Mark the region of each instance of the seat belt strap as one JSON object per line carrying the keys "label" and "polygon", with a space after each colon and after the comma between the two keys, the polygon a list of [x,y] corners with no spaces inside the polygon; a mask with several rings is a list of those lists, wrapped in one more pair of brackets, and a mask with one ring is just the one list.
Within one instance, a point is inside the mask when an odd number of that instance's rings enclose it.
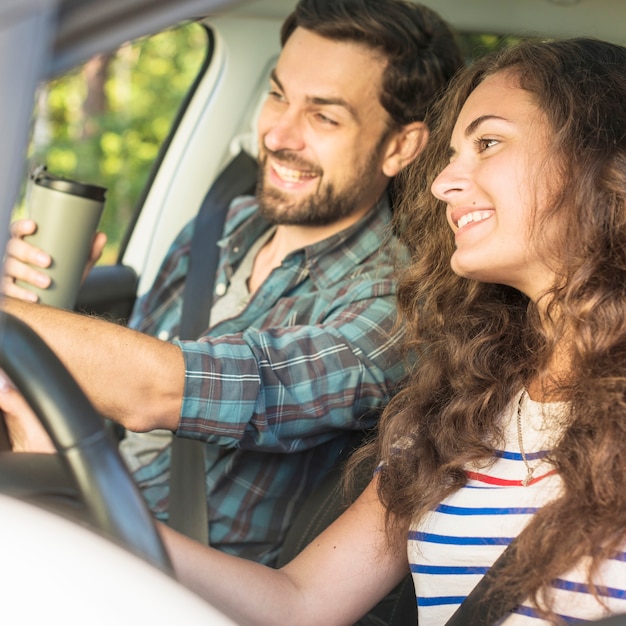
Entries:
{"label": "seat belt strap", "polygon": [[504,567],[513,559],[517,545],[517,539],[514,539],[508,546],[457,609],[444,626],[492,626],[519,604],[524,598],[501,594],[495,595],[489,592],[497,577]]}
{"label": "seat belt strap", "polygon": [[[206,195],[196,218],[189,256],[189,266],[183,292],[183,302],[179,337],[183,339],[195,340],[208,328],[214,283],[219,257],[218,241],[222,235],[226,214],[234,197],[253,193],[256,186],[258,165],[255,159],[242,150],[219,175]],[[209,543],[204,444],[200,441],[173,436],[171,451],[169,509],[169,525],[176,530],[205,544]]]}

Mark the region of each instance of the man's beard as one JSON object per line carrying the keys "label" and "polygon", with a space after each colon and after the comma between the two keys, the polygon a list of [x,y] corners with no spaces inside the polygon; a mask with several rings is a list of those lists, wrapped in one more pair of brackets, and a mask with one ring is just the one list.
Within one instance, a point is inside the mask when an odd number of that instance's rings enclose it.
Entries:
{"label": "man's beard", "polygon": [[[378,161],[377,151],[371,154],[369,158],[356,169],[351,180],[347,182],[344,189],[337,191],[333,185],[329,183],[319,187],[315,193],[304,198],[295,200],[278,190],[265,188],[264,183],[268,150],[262,159],[256,191],[260,211],[264,218],[272,224],[281,225],[325,226],[350,216],[361,207],[363,200],[370,192],[368,184],[377,175]],[[291,163],[302,169],[315,172],[321,177],[322,172],[288,152],[283,150],[270,153],[283,163]]]}

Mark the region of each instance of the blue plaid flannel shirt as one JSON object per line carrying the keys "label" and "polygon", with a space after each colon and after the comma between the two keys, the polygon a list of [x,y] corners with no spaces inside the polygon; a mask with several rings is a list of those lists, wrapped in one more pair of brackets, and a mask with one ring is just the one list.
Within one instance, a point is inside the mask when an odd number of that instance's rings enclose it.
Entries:
{"label": "blue plaid flannel shirt", "polygon": [[[390,206],[386,197],[355,225],[325,240],[292,253],[271,273],[239,315],[215,325],[196,341],[178,341],[177,337],[193,224],[189,223],[175,240],[150,291],[138,301],[129,325],[151,335],[174,341],[182,349],[186,366],[184,398],[177,435],[204,441],[210,543],[218,549],[264,563],[273,563],[291,519],[302,501],[350,447],[356,433],[374,425],[384,405],[404,378],[406,367],[400,347],[403,330],[396,328],[395,279],[397,268],[406,264],[407,252],[390,233]],[[249,247],[270,226],[258,213],[255,197],[241,197],[232,202],[226,222],[215,286],[214,304],[228,287],[229,278]],[[151,509],[159,519],[167,520],[170,447],[134,474]]]}

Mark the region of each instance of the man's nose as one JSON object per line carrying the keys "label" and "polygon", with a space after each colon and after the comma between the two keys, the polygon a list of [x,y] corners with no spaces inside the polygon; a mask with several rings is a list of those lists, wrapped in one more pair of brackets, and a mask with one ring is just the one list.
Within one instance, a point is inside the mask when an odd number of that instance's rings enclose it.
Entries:
{"label": "man's nose", "polygon": [[263,138],[263,142],[268,149],[273,152],[284,150],[298,151],[304,149],[304,135],[303,130],[304,122],[301,115],[296,111],[292,111],[287,109],[271,121]]}

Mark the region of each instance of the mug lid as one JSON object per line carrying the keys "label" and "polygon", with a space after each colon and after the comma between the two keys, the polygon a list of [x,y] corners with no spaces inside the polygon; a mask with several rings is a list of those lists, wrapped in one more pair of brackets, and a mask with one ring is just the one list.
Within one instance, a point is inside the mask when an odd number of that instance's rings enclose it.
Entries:
{"label": "mug lid", "polygon": [[105,199],[107,188],[91,184],[84,183],[56,176],[47,171],[46,166],[37,168],[31,175],[31,178],[35,184],[61,192],[103,202]]}

